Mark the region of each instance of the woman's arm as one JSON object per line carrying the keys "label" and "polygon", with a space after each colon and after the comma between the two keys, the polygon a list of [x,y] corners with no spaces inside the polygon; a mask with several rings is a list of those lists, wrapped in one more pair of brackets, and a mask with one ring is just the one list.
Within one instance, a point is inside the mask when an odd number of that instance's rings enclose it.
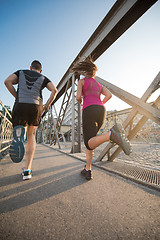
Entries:
{"label": "woman's arm", "polygon": [[105,95],[104,100],[103,98],[102,102],[104,105],[112,96],[111,92],[105,87],[103,85],[102,90],[102,94]]}
{"label": "woman's arm", "polygon": [[77,91],[76,95],[76,99],[81,105],[82,103],[82,90],[84,83],[84,79],[80,79],[78,83]]}

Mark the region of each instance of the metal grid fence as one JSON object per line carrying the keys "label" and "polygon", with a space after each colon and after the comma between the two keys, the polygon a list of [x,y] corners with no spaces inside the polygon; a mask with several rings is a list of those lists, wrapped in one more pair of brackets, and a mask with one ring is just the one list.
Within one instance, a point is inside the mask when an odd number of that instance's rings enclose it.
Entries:
{"label": "metal grid fence", "polygon": [[0,159],[2,158],[4,154],[8,149],[9,148],[12,137],[12,130],[11,115],[7,109],[3,104],[1,100],[0,101]]}

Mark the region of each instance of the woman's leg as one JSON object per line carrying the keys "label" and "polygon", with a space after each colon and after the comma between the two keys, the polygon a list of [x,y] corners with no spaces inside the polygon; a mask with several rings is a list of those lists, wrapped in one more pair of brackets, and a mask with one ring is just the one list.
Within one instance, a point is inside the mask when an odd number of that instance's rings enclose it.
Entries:
{"label": "woman's leg", "polygon": [[87,159],[86,163],[86,167],[85,165],[86,170],[91,170],[91,167],[93,155],[94,151],[92,150],[90,150],[86,149],[86,161]]}
{"label": "woman's leg", "polygon": [[105,118],[106,112],[104,107],[95,105],[93,106],[87,107],[87,108],[83,110],[83,130],[84,140],[86,148],[86,170],[91,170],[91,167],[94,150],[92,149],[94,149],[101,144],[106,141],[109,140],[109,133],[104,135],[96,136],[97,133],[103,124]]}
{"label": "woman's leg", "polygon": [[88,144],[91,149],[94,149],[103,143],[109,141],[110,139],[110,132],[107,132],[107,133],[93,137],[89,139]]}

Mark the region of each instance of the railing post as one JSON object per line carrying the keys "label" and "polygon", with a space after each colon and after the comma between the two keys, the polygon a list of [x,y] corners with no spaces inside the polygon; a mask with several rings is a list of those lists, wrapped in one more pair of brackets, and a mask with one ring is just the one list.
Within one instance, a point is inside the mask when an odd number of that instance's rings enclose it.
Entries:
{"label": "railing post", "polygon": [[71,152],[74,153],[75,151],[75,108],[74,110],[75,106],[75,76],[73,73],[72,78],[72,145]]}
{"label": "railing post", "polygon": [[[56,139],[55,140],[55,144],[57,141],[59,149],[61,149],[60,143],[59,140],[59,135],[58,137],[59,134],[57,130],[55,121],[52,110],[52,104],[50,108],[51,108],[51,125],[50,140],[50,144],[51,146],[51,141],[53,141],[53,139],[51,139],[51,135],[53,128],[54,130],[54,135]],[[57,115],[56,110],[54,104],[53,107],[57,118]]]}
{"label": "railing post", "polygon": [[77,128],[79,129],[77,129],[78,133],[78,152],[81,152],[81,106],[78,102],[78,124]]}
{"label": "railing post", "polygon": [[81,108],[80,104],[76,101],[75,96],[76,91],[75,89],[76,81],[74,73],[72,76],[72,142],[71,153],[76,153],[81,152]]}

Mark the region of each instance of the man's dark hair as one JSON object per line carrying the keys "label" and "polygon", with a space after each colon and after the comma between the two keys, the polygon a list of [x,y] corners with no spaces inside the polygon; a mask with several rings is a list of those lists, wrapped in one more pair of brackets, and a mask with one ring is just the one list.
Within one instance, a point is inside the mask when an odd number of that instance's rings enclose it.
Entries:
{"label": "man's dark hair", "polygon": [[42,65],[41,64],[38,60],[34,60],[31,64],[31,66],[32,68],[40,71],[42,69]]}

